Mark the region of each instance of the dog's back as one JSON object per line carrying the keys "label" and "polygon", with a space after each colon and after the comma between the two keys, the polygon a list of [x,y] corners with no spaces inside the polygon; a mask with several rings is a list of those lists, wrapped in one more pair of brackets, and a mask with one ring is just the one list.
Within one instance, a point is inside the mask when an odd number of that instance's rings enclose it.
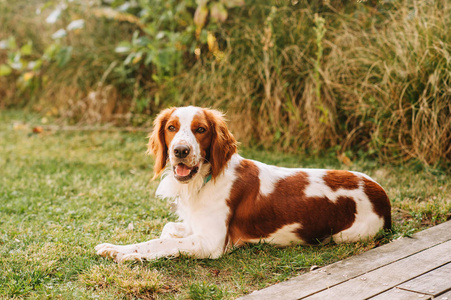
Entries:
{"label": "dog's back", "polygon": [[282,246],[288,245],[293,242],[308,244],[320,243],[328,240],[332,237],[336,242],[351,242],[373,237],[380,229],[391,229],[390,202],[382,187],[366,175],[357,172],[313,169],[291,169],[272,166],[250,160],[242,159],[236,167],[236,178],[233,184],[228,201],[230,209],[230,216],[228,222],[228,239],[232,244],[237,245],[247,242],[253,242],[264,241]]}

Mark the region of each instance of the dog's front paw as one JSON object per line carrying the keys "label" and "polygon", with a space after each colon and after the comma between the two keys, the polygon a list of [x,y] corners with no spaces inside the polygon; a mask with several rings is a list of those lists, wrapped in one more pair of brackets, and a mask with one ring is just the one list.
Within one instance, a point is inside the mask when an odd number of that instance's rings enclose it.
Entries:
{"label": "dog's front paw", "polygon": [[126,246],[123,246],[115,245],[107,243],[103,243],[96,246],[95,249],[96,250],[98,255],[109,258],[111,258],[117,262],[123,262],[122,257],[123,257],[129,254],[129,252]]}
{"label": "dog's front paw", "polygon": [[109,258],[111,258],[118,263],[121,263],[125,261],[136,260],[141,261],[148,258],[139,253],[138,250],[132,245],[124,245],[126,246],[115,245],[107,243],[96,245],[95,249],[98,255]]}
{"label": "dog's front paw", "polygon": [[119,251],[118,248],[119,246],[107,243],[103,243],[96,246],[95,248],[97,255],[99,255],[105,257],[109,257],[114,259],[117,255]]}

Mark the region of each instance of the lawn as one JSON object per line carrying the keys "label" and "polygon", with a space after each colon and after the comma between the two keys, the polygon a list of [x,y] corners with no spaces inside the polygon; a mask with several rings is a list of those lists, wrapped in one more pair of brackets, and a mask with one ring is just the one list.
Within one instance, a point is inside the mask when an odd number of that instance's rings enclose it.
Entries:
{"label": "lawn", "polygon": [[320,157],[311,157],[265,152],[253,149],[242,149],[241,153],[247,157],[282,166],[351,169],[369,174],[384,186],[392,202],[394,224],[392,233],[381,236],[375,242],[310,247],[296,246],[280,249],[263,244],[241,248],[216,260],[196,260],[186,257],[120,265],[96,255],[93,247],[98,243],[107,242],[123,244],[140,242],[158,237],[164,224],[175,219],[169,204],[153,196],[159,181],[152,182],[152,158],[146,155],[146,132],[94,131],[46,131],[33,133],[32,127],[42,121],[35,116],[16,112],[0,112],[0,298],[11,297],[34,299],[154,299],[231,299],[308,271],[312,265],[322,266],[368,250],[378,245],[447,220],[451,215],[451,176],[444,170],[410,162],[403,165],[385,165],[373,160],[355,159],[350,166],[342,164],[333,153]]}

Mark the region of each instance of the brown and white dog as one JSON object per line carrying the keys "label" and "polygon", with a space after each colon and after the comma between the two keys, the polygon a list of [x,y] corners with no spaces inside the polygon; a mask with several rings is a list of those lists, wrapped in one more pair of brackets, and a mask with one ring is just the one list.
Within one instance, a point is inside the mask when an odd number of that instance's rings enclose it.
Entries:
{"label": "brown and white dog", "polygon": [[221,113],[215,110],[189,106],[163,110],[155,120],[149,143],[149,152],[155,155],[155,178],[162,173],[169,161],[169,166],[156,192],[157,196],[171,199],[177,203],[177,212],[181,222],[166,224],[160,238],[137,244],[124,245],[101,244],[95,247],[99,255],[113,258],[119,262],[127,260],[156,259],[162,257],[177,256],[181,253],[197,258],[217,258],[234,246],[263,241],[284,247],[293,243],[310,244],[322,243],[332,239],[336,242],[352,242],[373,237],[379,230],[391,228],[390,202],[383,188],[368,176],[357,172],[316,169],[297,169],[277,167],[241,157],[237,152],[237,142],[228,129]]}

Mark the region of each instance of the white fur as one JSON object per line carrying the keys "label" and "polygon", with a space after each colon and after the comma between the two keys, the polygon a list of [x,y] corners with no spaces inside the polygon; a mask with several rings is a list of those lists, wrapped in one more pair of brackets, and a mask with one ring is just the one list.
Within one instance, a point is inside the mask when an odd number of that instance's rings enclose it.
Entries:
{"label": "white fur", "polygon": [[196,165],[201,162],[202,158],[200,152],[200,147],[191,129],[191,124],[193,119],[195,115],[199,113],[199,109],[192,106],[180,108],[174,111],[173,115],[179,117],[180,126],[179,130],[174,137],[169,146],[169,158],[172,164],[175,164],[176,158],[173,150],[175,145],[186,145],[190,147],[190,153],[187,158],[190,162],[192,166]]}
{"label": "white fur", "polygon": [[229,211],[226,201],[233,183],[231,179],[235,177],[234,169],[242,158],[234,154],[223,174],[205,184],[200,172],[187,184],[180,183],[168,172],[161,182],[157,190],[157,195],[164,198],[177,199],[177,213],[181,221],[180,223],[170,223],[164,229],[161,238],[138,244],[123,246],[108,244],[101,244],[95,247],[99,255],[112,257],[119,262],[127,260],[156,259],[160,257],[177,256],[181,253],[198,258],[217,258],[224,253],[227,230],[226,223]]}
{"label": "white fur", "polygon": [[[170,222],[164,228],[160,238],[142,243],[122,246],[109,244],[101,244],[95,247],[99,255],[112,257],[119,262],[127,260],[156,259],[162,257],[177,256],[182,253],[198,258],[216,258],[223,254],[226,249],[227,221],[231,210],[227,204],[234,181],[239,180],[235,170],[240,164],[243,158],[237,154],[232,155],[223,173],[206,183],[205,179],[210,172],[210,163],[202,163],[200,155],[201,150],[194,135],[191,130],[191,123],[195,115],[199,112],[199,108],[190,107],[176,109],[174,115],[178,116],[181,126],[170,146],[169,153],[169,160],[173,159],[172,146],[180,143],[190,145],[193,164],[200,163],[198,172],[186,183],[179,182],[170,169],[165,172],[156,193],[160,197],[175,201],[180,222],[176,223]],[[327,170],[311,169],[291,169],[272,166],[260,162],[252,161],[259,168],[260,194],[266,196],[273,193],[278,182],[282,179],[301,171],[308,175],[309,184],[304,192],[307,197],[326,197],[331,201],[335,201],[341,196],[350,197],[355,200],[357,212],[354,224],[349,228],[333,236],[335,241],[355,241],[368,236],[373,236],[383,225],[383,219],[376,215],[373,211],[372,205],[363,189],[363,183],[356,189],[339,189],[334,191],[326,185],[323,178]],[[262,239],[253,239],[245,242],[255,242],[264,241],[281,246],[286,246],[293,242],[303,243],[295,233],[302,227],[302,219],[300,222],[286,225]],[[353,173],[360,177],[370,178],[365,175],[358,173]]]}

